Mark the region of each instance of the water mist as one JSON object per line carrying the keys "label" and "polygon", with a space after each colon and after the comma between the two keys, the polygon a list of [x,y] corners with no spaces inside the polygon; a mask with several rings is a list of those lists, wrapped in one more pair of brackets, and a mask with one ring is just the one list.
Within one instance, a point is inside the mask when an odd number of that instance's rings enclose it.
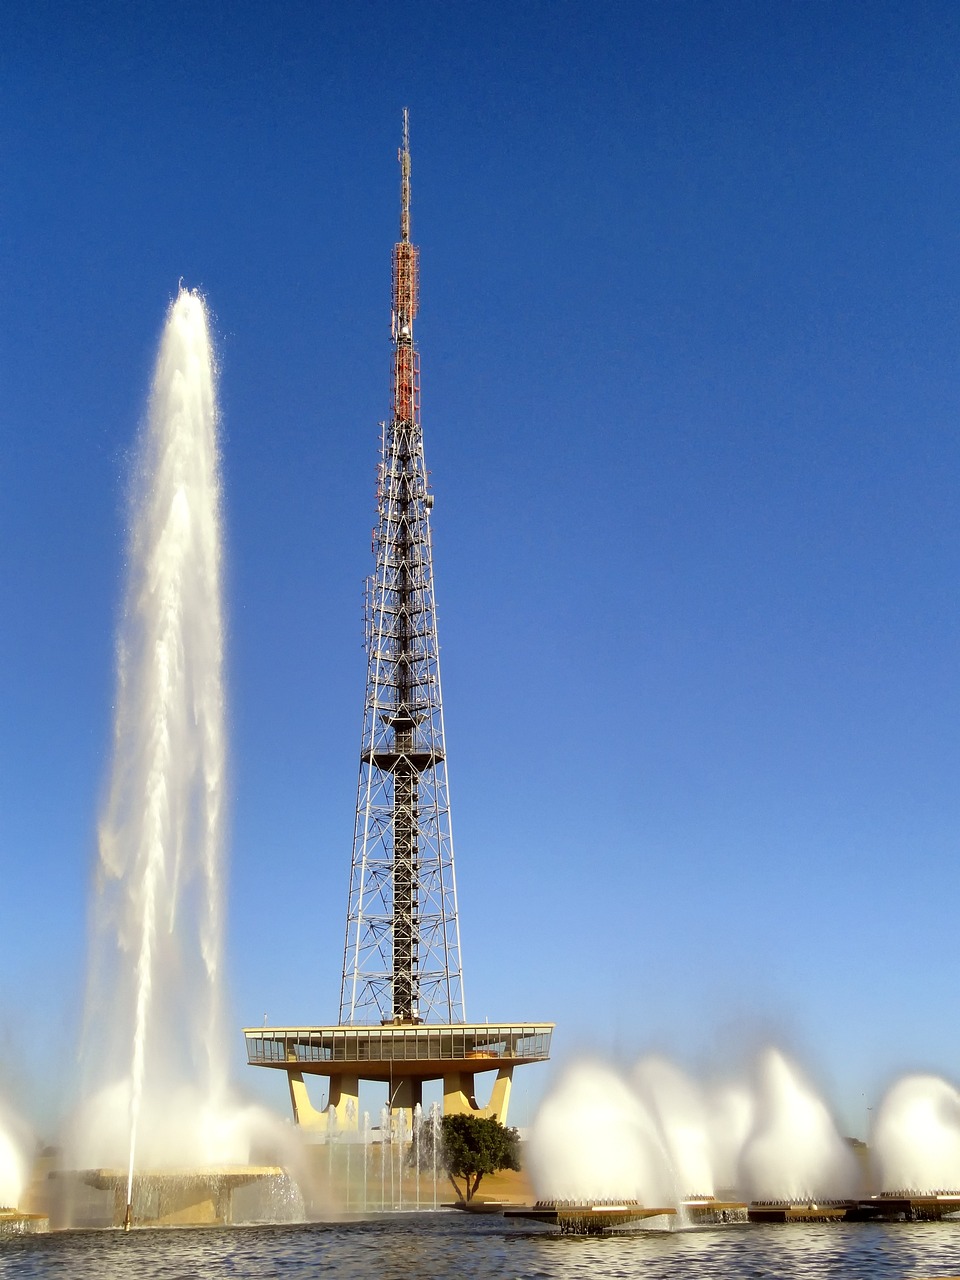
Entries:
{"label": "water mist", "polygon": [[960,1091],[942,1078],[929,1075],[911,1075],[898,1080],[882,1099],[871,1137],[878,1189],[883,1193],[917,1195],[960,1191]]}
{"label": "water mist", "polygon": [[748,1197],[760,1200],[819,1201],[843,1199],[861,1193],[859,1173],[850,1148],[841,1137],[825,1103],[782,1052],[770,1047],[759,1058],[756,1071],[754,1124],[739,1157],[739,1179]]}
{"label": "water mist", "polygon": [[17,1210],[28,1181],[29,1161],[28,1153],[35,1144],[25,1124],[0,1103],[0,1210]]}
{"label": "water mist", "polygon": [[846,1198],[860,1193],[858,1169],[827,1108],[796,1067],[778,1050],[770,1048],[758,1056],[751,1078],[712,1086],[693,1080],[667,1059],[653,1056],[641,1060],[629,1074],[597,1061],[580,1061],[563,1071],[535,1117],[529,1144],[530,1169],[538,1198],[583,1201],[594,1199],[637,1199],[647,1206],[682,1207],[685,1201],[719,1194],[754,1200],[808,1201]]}
{"label": "water mist", "polygon": [[542,1103],[531,1132],[527,1154],[532,1179],[539,1199],[576,1200],[628,1198],[656,1204],[673,1203],[675,1182],[655,1121],[643,1101],[615,1069],[595,1061],[582,1061],[568,1068]]}
{"label": "water mist", "polygon": [[117,645],[117,677],[112,773],[99,828],[90,982],[82,1050],[89,1091],[74,1134],[75,1157],[81,1164],[128,1168],[128,1203],[134,1167],[211,1164],[247,1158],[236,1116],[227,1110],[221,984],[225,755],[220,509],[214,360],[203,299],[182,290],[167,315],[137,460],[131,499],[126,587]]}

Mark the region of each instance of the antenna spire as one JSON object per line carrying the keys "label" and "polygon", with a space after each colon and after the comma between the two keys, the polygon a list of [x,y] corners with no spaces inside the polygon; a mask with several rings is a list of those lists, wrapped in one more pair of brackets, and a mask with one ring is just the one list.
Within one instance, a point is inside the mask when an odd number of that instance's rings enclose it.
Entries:
{"label": "antenna spire", "polygon": [[411,165],[409,143],[409,108],[403,108],[403,144],[398,156],[401,167],[401,242],[410,243],[410,179]]}
{"label": "antenna spire", "polygon": [[393,267],[392,335],[394,340],[393,421],[419,422],[419,360],[414,343],[413,322],[417,312],[419,294],[418,271],[418,249],[410,240],[410,184],[409,113],[406,107],[403,112],[403,144],[398,154],[401,168],[401,239],[394,246]]}

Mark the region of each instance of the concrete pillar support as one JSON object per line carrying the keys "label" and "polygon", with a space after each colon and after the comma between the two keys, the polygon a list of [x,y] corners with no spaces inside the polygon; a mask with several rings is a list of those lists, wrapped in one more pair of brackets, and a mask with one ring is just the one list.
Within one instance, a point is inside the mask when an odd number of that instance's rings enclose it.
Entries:
{"label": "concrete pillar support", "polygon": [[478,1104],[475,1094],[475,1076],[468,1072],[457,1072],[444,1076],[444,1115],[466,1114],[486,1118],[495,1118],[502,1124],[506,1124],[512,1083],[513,1065],[499,1067],[488,1105],[483,1107]]}
{"label": "concrete pillar support", "polygon": [[405,1077],[394,1084],[390,1104],[390,1110],[394,1123],[398,1123],[400,1113],[405,1114],[406,1132],[408,1136],[413,1134],[413,1122],[414,1108],[418,1105],[422,1106],[422,1081],[414,1078]]}
{"label": "concrete pillar support", "polygon": [[[357,1130],[359,1122],[358,1087],[359,1081],[357,1076],[340,1076],[329,1079],[329,1104],[335,1109],[338,1130]],[[291,1102],[296,1123],[305,1128],[316,1131],[325,1131],[328,1127],[328,1113],[316,1110],[310,1100],[303,1074],[296,1070],[287,1070]]]}

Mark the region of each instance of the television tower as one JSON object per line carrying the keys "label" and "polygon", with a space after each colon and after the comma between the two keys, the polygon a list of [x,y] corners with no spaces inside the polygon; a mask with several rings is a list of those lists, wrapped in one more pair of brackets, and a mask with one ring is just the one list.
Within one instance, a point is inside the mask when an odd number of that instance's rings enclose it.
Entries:
{"label": "television tower", "polygon": [[374,531],[375,571],[368,581],[365,625],[367,672],[362,743],[340,1001],[340,1024],[370,1023],[464,1022],[464,1004],[435,606],[430,523],[433,500],[425,467],[420,412],[420,365],[413,329],[418,307],[418,249],[410,240],[410,182],[409,117],[403,110],[400,237],[393,252],[392,338],[393,342],[392,414],[382,426],[381,457],[377,472],[377,524]]}
{"label": "television tower", "polygon": [[[374,532],[375,571],[368,581],[365,636],[367,677],[338,1024],[244,1028],[249,1064],[286,1073],[295,1121],[321,1134],[358,1128],[361,1082],[386,1084],[392,1120],[409,1136],[427,1082],[442,1082],[444,1113],[506,1118],[515,1068],[549,1059],[554,1023],[519,1021],[466,1024],[445,751],[430,528],[431,495],[424,460],[420,412],[420,371],[413,330],[418,307],[418,252],[410,238],[410,161],[408,112],[404,111],[401,150],[401,234],[393,253],[393,401],[390,421],[383,424],[377,479],[377,522]],[[326,1110],[316,1110],[309,1097],[305,1076],[328,1079]],[[497,1072],[487,1104],[477,1102],[475,1076]]]}

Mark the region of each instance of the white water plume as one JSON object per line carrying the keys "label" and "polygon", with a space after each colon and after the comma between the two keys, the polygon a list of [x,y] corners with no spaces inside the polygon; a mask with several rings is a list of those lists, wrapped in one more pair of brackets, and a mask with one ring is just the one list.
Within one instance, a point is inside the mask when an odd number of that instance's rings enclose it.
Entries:
{"label": "white water plume", "polygon": [[752,1091],[746,1084],[728,1083],[709,1089],[705,1102],[714,1184],[719,1194],[732,1193],[738,1184],[738,1169],[740,1154],[753,1127],[756,1105]]}
{"label": "white water plume", "polygon": [[881,1102],[870,1138],[879,1192],[917,1195],[960,1191],[960,1092],[945,1080],[932,1075],[910,1075],[896,1082]]}
{"label": "white water plume", "polygon": [[0,1106],[0,1209],[16,1209],[20,1204],[29,1176],[29,1163],[28,1154],[31,1144],[31,1137],[26,1128],[17,1118]]}
{"label": "white water plume", "polygon": [[777,1049],[767,1049],[758,1063],[754,1126],[740,1154],[739,1181],[748,1197],[759,1200],[820,1201],[851,1197],[860,1190],[857,1165],[848,1144],[843,1141],[826,1106],[792,1063]]}
{"label": "white water plume", "polygon": [[635,1089],[655,1119],[665,1154],[676,1179],[676,1188],[681,1198],[712,1196],[714,1192],[713,1163],[705,1100],[701,1089],[676,1066],[663,1057],[653,1056],[641,1060],[634,1069],[632,1078]]}
{"label": "white water plume", "polygon": [[850,1149],[839,1134],[824,1103],[785,1056],[771,1048],[759,1057],[753,1079],[714,1087],[702,1086],[663,1057],[641,1059],[629,1077],[600,1062],[579,1062],[563,1072],[535,1118],[529,1145],[530,1172],[539,1198],[577,1200],[635,1198],[648,1206],[679,1206],[684,1200],[721,1193],[747,1199],[801,1201],[845,1198],[859,1193],[858,1170]]}
{"label": "white water plume", "polygon": [[582,1201],[592,1199],[636,1198],[646,1203],[670,1204],[673,1198],[672,1180],[655,1122],[637,1094],[616,1071],[596,1062],[581,1062],[568,1069],[542,1104],[532,1129],[527,1155],[532,1178],[539,1198]]}
{"label": "white water plume", "polygon": [[228,1117],[221,980],[225,757],[220,502],[214,360],[203,299],[182,289],[167,315],[134,477],[125,596],[117,648],[117,685],[111,782],[100,824],[91,963],[83,1052],[89,1091],[76,1128],[73,1156],[81,1163],[142,1168],[245,1160],[244,1142]]}

